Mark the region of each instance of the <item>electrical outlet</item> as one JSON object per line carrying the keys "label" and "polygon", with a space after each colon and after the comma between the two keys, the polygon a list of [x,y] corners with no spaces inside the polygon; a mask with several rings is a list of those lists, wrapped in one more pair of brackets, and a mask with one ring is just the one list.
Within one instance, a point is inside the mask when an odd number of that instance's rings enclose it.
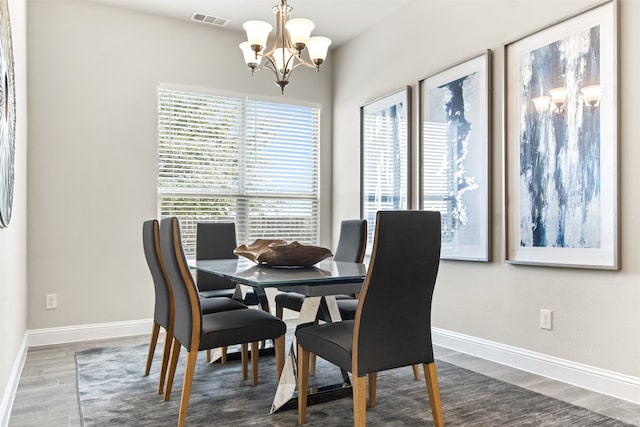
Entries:
{"label": "electrical outlet", "polygon": [[552,310],[545,309],[541,309],[540,312],[540,328],[550,330],[552,330]]}
{"label": "electrical outlet", "polygon": [[45,307],[47,309],[56,309],[57,307],[57,294],[46,294],[46,298]]}

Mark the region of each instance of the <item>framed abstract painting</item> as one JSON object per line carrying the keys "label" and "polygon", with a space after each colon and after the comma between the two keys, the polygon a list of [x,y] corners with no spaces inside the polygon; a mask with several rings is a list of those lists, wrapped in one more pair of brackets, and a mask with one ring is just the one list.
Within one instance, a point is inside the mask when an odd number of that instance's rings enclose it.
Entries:
{"label": "framed abstract painting", "polygon": [[489,261],[489,147],[490,111],[491,51],[487,50],[481,54],[419,81],[420,110],[419,135],[421,156],[420,183],[420,209],[440,211],[441,215],[441,258],[474,261]]}
{"label": "framed abstract painting", "polygon": [[12,213],[14,186],[16,111],[13,45],[8,0],[0,0],[0,228],[7,227],[11,219]]}
{"label": "framed abstract painting", "polygon": [[617,1],[610,1],[505,45],[504,131],[505,223],[505,260],[511,263],[583,268],[618,269],[618,212],[617,45]]}
{"label": "framed abstract painting", "polygon": [[407,87],[367,103],[360,108],[361,165],[361,218],[367,220],[368,229],[367,254],[370,254],[373,247],[376,214],[377,210],[404,210],[409,209],[411,161],[410,157],[411,137],[411,88]]}

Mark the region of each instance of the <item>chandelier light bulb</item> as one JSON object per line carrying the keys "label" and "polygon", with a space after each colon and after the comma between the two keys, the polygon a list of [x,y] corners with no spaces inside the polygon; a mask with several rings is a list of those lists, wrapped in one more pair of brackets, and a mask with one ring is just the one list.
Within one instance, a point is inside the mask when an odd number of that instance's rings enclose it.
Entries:
{"label": "chandelier light bulb", "polygon": [[308,42],[312,30],[314,29],[315,25],[311,20],[303,18],[290,19],[285,25],[286,30],[288,31],[290,40],[293,46],[300,52],[304,49]]}
{"label": "chandelier light bulb", "polygon": [[309,56],[314,65],[319,69],[319,66],[323,63],[327,56],[328,48],[331,44],[330,38],[319,36],[309,38],[307,46],[309,52]]}
{"label": "chandelier light bulb", "polygon": [[252,20],[244,23],[243,26],[246,32],[248,42],[254,52],[260,52],[266,46],[268,37],[273,28],[271,24],[263,21]]}
{"label": "chandelier light bulb", "polygon": [[242,51],[245,62],[251,70],[255,70],[261,63],[262,57],[257,54],[261,52],[255,52],[251,47],[249,42],[245,41],[245,42],[240,43],[239,47]]}

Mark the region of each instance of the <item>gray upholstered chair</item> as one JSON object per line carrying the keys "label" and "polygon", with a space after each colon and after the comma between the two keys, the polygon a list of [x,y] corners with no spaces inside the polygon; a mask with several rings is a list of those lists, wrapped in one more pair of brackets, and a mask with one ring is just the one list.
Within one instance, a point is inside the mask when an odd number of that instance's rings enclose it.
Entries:
{"label": "gray upholstered chair", "polygon": [[[196,232],[196,260],[225,259],[235,259],[238,257],[233,253],[237,245],[235,222],[198,222]],[[209,273],[196,270],[196,282],[201,297],[208,298],[225,297],[234,298],[236,285],[228,279]],[[269,308],[266,296],[260,300],[251,289],[246,291],[245,295],[240,301],[246,305],[251,306],[260,304],[263,309],[268,312]],[[221,363],[225,364],[227,360],[227,348],[223,346],[221,354]],[[206,357],[207,361],[211,361],[211,350],[207,350]]]}
{"label": "gray upholstered chair", "polygon": [[372,255],[354,320],[308,326],[296,331],[298,347],[298,393],[299,424],[305,424],[306,414],[309,356],[311,352],[353,374],[354,425],[363,427],[366,423],[366,378],[369,382],[369,407],[375,406],[377,372],[422,363],[435,426],[444,426],[431,337],[431,305],[439,264],[441,242],[439,212],[419,211],[382,211],[377,213],[376,226]]}
{"label": "gray upholstered chair", "polygon": [[[234,259],[238,257],[233,252],[237,245],[235,223],[231,222],[201,222],[197,224],[196,239],[196,260],[225,259]],[[236,285],[228,279],[224,278],[202,271],[196,271],[196,281],[200,295],[207,298],[224,296],[225,297],[233,297],[235,291]],[[248,290],[245,296],[241,302],[247,305],[255,305],[262,304],[263,308],[269,307],[265,300],[259,302],[253,290]]]}
{"label": "gray upholstered chair", "polygon": [[[173,295],[171,289],[171,284],[168,278],[165,266],[161,253],[159,234],[159,222],[155,219],[143,222],[143,245],[146,261],[153,280],[155,294],[154,319],[145,372],[145,376],[149,375],[160,329],[163,328],[166,332],[159,382],[158,393],[163,394],[164,386],[171,345],[173,338],[174,306]],[[201,301],[201,308],[204,314],[237,309],[247,309],[247,306],[229,298],[211,298]]]}
{"label": "gray upholstered chair", "polygon": [[[335,261],[363,263],[366,248],[367,236],[367,220],[342,220],[338,244],[333,259]],[[275,296],[276,310],[276,316],[282,318],[284,308],[299,312],[302,306],[305,296],[299,293],[293,292],[284,292]],[[357,305],[357,301],[354,296],[346,295],[337,295],[336,297],[338,308],[340,311],[342,319],[353,319],[354,314],[353,305]],[[319,318],[327,320],[328,314],[324,301],[319,313]]]}
{"label": "gray upholstered chair", "polygon": [[258,341],[273,339],[275,344],[277,376],[281,374],[284,363],[284,351],[286,324],[281,320],[266,312],[252,309],[229,311],[203,315],[201,311],[199,293],[184,256],[178,219],[174,217],[162,219],[160,230],[160,239],[163,258],[172,287],[175,309],[173,340],[165,396],[165,400],[169,400],[180,350],[183,345],[187,351],[178,422],[178,427],[185,424],[198,350],[241,344],[243,348],[242,355],[245,361],[247,356],[247,344],[251,342],[252,375],[253,385],[257,384],[258,376]]}

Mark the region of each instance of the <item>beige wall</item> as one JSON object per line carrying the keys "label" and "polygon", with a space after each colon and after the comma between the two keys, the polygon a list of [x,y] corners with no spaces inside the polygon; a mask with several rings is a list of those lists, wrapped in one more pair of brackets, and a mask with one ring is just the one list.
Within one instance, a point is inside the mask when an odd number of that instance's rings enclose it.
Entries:
{"label": "beige wall", "polygon": [[[27,150],[26,59],[26,0],[9,0],[9,6],[12,26],[16,97],[15,173],[13,211],[9,227],[0,229],[0,341],[2,345],[0,352],[0,393],[5,392],[25,334],[27,314],[27,265],[26,261],[27,251]],[[0,402],[8,396],[0,395]]]}
{"label": "beige wall", "polygon": [[[417,80],[489,49],[493,50],[493,119],[491,173],[493,198],[491,205],[492,263],[442,261],[434,302],[434,325],[440,328],[638,377],[640,373],[640,341],[638,337],[640,317],[640,198],[637,183],[640,179],[638,134],[640,130],[637,96],[640,92],[640,83],[637,78],[640,60],[637,54],[637,42],[640,38],[640,1],[621,0],[619,4],[620,88],[620,229],[622,269],[618,272],[509,265],[503,262],[502,167],[502,117],[503,45],[549,24],[585,9],[592,1],[432,0],[428,2],[413,2],[401,9],[381,25],[367,32],[338,50],[334,71],[334,163],[333,222],[359,215],[359,171],[352,160],[359,158],[359,107],[366,102],[410,84],[416,100]],[[554,310],[554,330],[546,331],[539,329],[539,312],[541,308]],[[417,101],[414,101],[414,158],[417,164]],[[417,167],[412,182],[417,183]]]}
{"label": "beige wall", "polygon": [[[298,70],[282,98],[268,70],[252,78],[244,63],[238,46],[244,35],[217,30],[206,25],[169,19],[78,1],[30,0],[28,4],[29,36],[29,87],[30,141],[29,164],[29,304],[28,328],[33,329],[152,318],[153,289],[141,246],[141,223],[156,215],[156,112],[156,89],[159,82],[273,97],[278,100],[298,100],[322,104],[321,194],[327,201],[322,208],[322,230],[330,230],[331,184],[331,68],[319,73],[308,70]],[[56,293],[59,301],[57,310],[44,310],[45,293]],[[328,243],[331,232],[325,231],[322,240]]]}

